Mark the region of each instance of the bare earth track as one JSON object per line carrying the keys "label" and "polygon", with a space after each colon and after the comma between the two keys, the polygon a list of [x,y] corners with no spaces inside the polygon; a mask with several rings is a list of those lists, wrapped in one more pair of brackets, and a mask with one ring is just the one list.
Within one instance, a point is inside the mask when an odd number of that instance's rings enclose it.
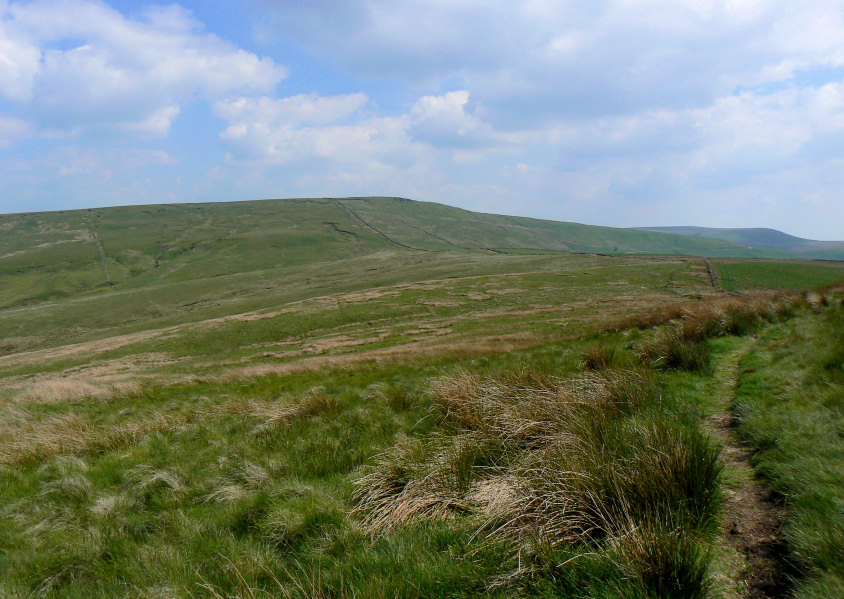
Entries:
{"label": "bare earth track", "polygon": [[728,543],[746,558],[747,564],[734,582],[740,597],[748,599],[772,599],[789,596],[796,572],[787,559],[787,548],[781,533],[784,511],[780,500],[770,491],[755,481],[751,459],[754,452],[738,438],[738,422],[730,410],[738,373],[739,361],[753,340],[749,340],[737,350],[727,355],[716,368],[715,376],[720,382],[719,394],[720,410],[708,419],[709,430],[723,445],[722,458],[728,469],[735,472],[740,483],[736,486],[726,485],[725,532]]}

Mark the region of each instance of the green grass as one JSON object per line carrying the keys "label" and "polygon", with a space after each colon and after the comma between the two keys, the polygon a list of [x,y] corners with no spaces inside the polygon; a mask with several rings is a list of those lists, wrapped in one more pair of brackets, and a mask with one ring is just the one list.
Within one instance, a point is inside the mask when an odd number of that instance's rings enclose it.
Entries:
{"label": "green grass", "polygon": [[[721,477],[718,448],[704,432],[700,418],[712,410],[708,369],[644,371],[635,352],[665,332],[610,326],[622,320],[662,325],[699,344],[716,365],[734,335],[758,331],[779,314],[754,298],[732,299],[713,290],[703,260],[681,256],[624,256],[625,251],[677,252],[676,238],[482,214],[392,199],[321,200],[136,207],[0,217],[0,479],[0,597],[396,597],[700,597],[716,595],[712,549],[717,543]],[[385,481],[382,508],[407,489],[421,491],[411,516],[383,529],[360,480],[380,473]],[[516,481],[519,502],[488,512],[495,481]],[[832,349],[821,362],[824,373],[835,377],[841,349]],[[811,264],[788,263],[811,281],[820,280]],[[768,262],[749,262],[757,279],[770,278]],[[731,251],[705,239],[688,251]],[[470,382],[488,390],[466,399]],[[694,317],[692,307],[719,318]],[[575,254],[571,251],[614,253],[609,256]]]}
{"label": "green grass", "polygon": [[[376,366],[276,377],[260,377],[230,384],[208,383],[149,389],[140,397],[113,403],[77,403],[70,411],[97,431],[90,445],[56,452],[49,445],[3,468],[0,489],[4,521],[0,542],[1,588],[5,596],[100,597],[154,596],[156,592],[172,596],[247,596],[250,588],[281,595],[276,578],[295,596],[345,591],[365,596],[509,596],[519,587],[532,596],[573,593],[585,585],[596,593],[625,594],[662,584],[666,578],[657,572],[682,566],[645,553],[635,544],[617,549],[603,548],[601,558],[578,558],[569,569],[555,567],[582,551],[575,546],[539,545],[521,557],[512,539],[478,535],[479,521],[468,513],[447,522],[419,520],[374,538],[351,511],[354,504],[352,481],[358,477],[358,468],[400,438],[438,439],[439,420],[430,413],[430,380],[461,365],[499,374],[517,364],[544,364],[544,371],[558,375],[577,370],[580,355],[575,342],[567,354],[554,347],[489,357],[481,364],[443,359],[426,366]],[[647,428],[664,414],[686,414],[686,407],[674,402],[667,413],[655,403],[642,412],[641,423],[618,426],[609,421],[603,434],[622,435],[618,456],[604,455],[595,464],[596,474],[615,477],[620,463],[637,473],[637,444],[653,449],[655,443],[673,443],[674,435],[695,435],[693,421],[684,416],[678,428]],[[114,431],[139,421],[160,423],[132,437],[114,437]],[[699,550],[685,546],[688,575],[699,581]],[[652,532],[671,548],[681,541],[663,524]],[[481,463],[479,454],[470,452],[461,458],[464,476]],[[625,490],[627,501],[655,485],[643,481]],[[170,426],[166,418],[190,412],[199,416]],[[651,500],[676,503],[675,498],[641,496],[643,515]],[[630,553],[630,570],[619,567],[617,551]],[[522,558],[527,569],[510,581]],[[700,476],[688,479],[712,492]],[[63,412],[54,405],[45,416]],[[605,489],[612,496],[612,478]]]}
{"label": "green grass", "polygon": [[[475,213],[436,204],[389,198],[363,198],[359,199],[310,199],[223,203],[137,206],[0,216],[0,274],[5,282],[0,294],[0,308],[41,304],[66,298],[124,290],[139,290],[211,278],[216,279],[281,268],[307,269],[307,265],[388,251],[414,255],[485,249],[507,252],[576,252],[742,256],[755,255],[741,246],[723,241],[639,231]],[[204,299],[182,296],[185,304]],[[314,284],[319,280],[319,271],[311,273]]]}
{"label": "green grass", "polygon": [[[450,395],[431,395],[433,382],[467,369],[510,385],[514,401],[534,387],[540,399],[557,377],[578,376],[584,352],[607,346],[615,364],[627,368],[635,361],[624,347],[638,332],[592,335],[522,351],[366,365],[223,382],[202,382],[145,388],[142,394],[104,402],[78,401],[5,407],[8,413],[28,420],[34,431],[13,453],[0,489],[5,525],[0,536],[4,592],[7,596],[95,597],[146,596],[288,596],[364,596],[505,597],[517,592],[529,596],[706,596],[712,583],[709,550],[718,509],[717,450],[700,431],[698,400],[682,392],[688,373],[671,373],[656,381],[615,378],[611,367],[572,388],[595,399],[597,412],[553,409],[543,417],[541,400],[533,411],[504,397],[504,413],[517,418],[503,446],[492,437],[476,446],[471,437],[488,426],[455,424],[455,412],[430,407]],[[577,470],[589,474],[581,497],[601,497],[604,507],[595,513],[585,502],[579,517],[603,524],[581,536],[542,502],[524,527],[495,529],[483,513],[460,509],[445,519],[416,518],[375,537],[356,508],[355,479],[404,438],[422,447],[408,473],[431,474],[425,456],[439,455],[434,477],[458,494],[497,473],[520,477],[529,497],[555,496],[563,502],[574,480],[560,475]],[[561,433],[582,435],[581,453],[562,452],[564,444],[525,435],[524,416]],[[514,519],[500,514],[499,523]]]}
{"label": "green grass", "polygon": [[764,289],[810,289],[844,281],[844,262],[827,262],[755,261],[718,261],[713,263],[721,274],[723,287],[731,291],[742,291]]}
{"label": "green grass", "polygon": [[792,557],[805,572],[805,578],[799,585],[797,596],[803,598],[840,596],[844,591],[844,439],[844,385],[844,310],[838,306],[829,308],[820,316],[804,316],[768,329],[751,352],[742,362],[742,371],[735,408],[741,419],[741,432],[760,452],[756,458],[756,468],[770,485],[786,499],[787,516],[785,531]]}

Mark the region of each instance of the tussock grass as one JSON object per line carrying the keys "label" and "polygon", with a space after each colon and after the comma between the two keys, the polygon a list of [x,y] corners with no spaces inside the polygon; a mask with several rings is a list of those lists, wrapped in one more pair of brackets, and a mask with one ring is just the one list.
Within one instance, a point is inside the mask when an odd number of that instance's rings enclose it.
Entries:
{"label": "tussock grass", "polygon": [[[4,357],[4,404],[0,409],[0,571],[0,596],[96,597],[332,597],[693,596],[706,590],[712,513],[719,500],[710,480],[717,477],[717,455],[672,393],[697,376],[630,368],[631,354],[619,349],[597,369],[571,376],[604,318],[668,301],[673,293],[709,292],[683,259],[496,257],[497,264],[433,254],[419,267],[417,253],[398,266],[390,259],[359,258],[363,278],[304,268],[299,291],[287,283],[270,290],[272,273],[234,279],[185,280],[177,271],[170,287],[154,289],[158,333],[147,331],[149,322],[120,320],[148,313],[139,291],[111,301],[112,294],[86,298],[60,313],[57,303],[38,307],[38,319],[50,330],[83,322],[82,308],[101,323],[91,329],[46,335],[44,343],[86,342],[77,347],[48,349],[25,358]],[[15,381],[63,377],[108,383],[119,379],[94,379],[84,366],[102,353],[109,359],[140,352],[168,352],[174,360],[149,367],[143,393],[70,402],[31,396],[21,404]],[[345,345],[307,362],[287,364],[314,338],[373,340],[371,346]],[[340,295],[287,304],[296,299],[378,280],[378,285],[430,279],[421,285],[387,287],[353,300]],[[396,348],[409,324],[430,319],[458,338],[413,335],[413,344]],[[673,317],[688,328],[698,327],[691,301]],[[647,335],[627,331],[604,337],[624,344]],[[99,328],[128,336],[98,345]],[[177,295],[187,290],[200,304],[181,307]],[[493,294],[508,280],[524,294]],[[378,341],[373,330],[400,332]],[[488,299],[463,303],[470,292]],[[78,387],[65,394],[69,399],[90,388]],[[703,326],[702,339],[721,333]],[[214,298],[231,292],[232,300],[219,304]],[[622,276],[635,292],[615,285]]]}
{"label": "tussock grass", "polygon": [[749,331],[763,320],[771,321],[778,317],[789,315],[799,306],[807,304],[803,293],[777,291],[775,292],[759,292],[742,296],[715,296],[695,301],[679,302],[661,306],[643,314],[633,314],[603,327],[608,331],[620,331],[633,328],[647,329],[673,321],[680,321],[691,338],[703,336],[714,337],[730,334],[743,334]]}
{"label": "tussock grass", "polygon": [[559,378],[525,370],[498,377],[483,377],[464,371],[437,381],[432,388],[432,403],[447,427],[472,431],[486,437],[501,439],[510,445],[518,447],[531,447],[565,433],[567,421],[577,419],[580,412],[629,411],[654,398],[658,392],[650,374],[634,370],[609,369],[598,373],[587,373],[571,378]]}
{"label": "tussock grass", "polygon": [[321,389],[313,389],[306,396],[296,403],[284,400],[267,402],[248,400],[229,402],[217,407],[214,411],[218,414],[228,414],[249,416],[261,419],[265,421],[253,429],[253,434],[265,434],[271,432],[275,426],[282,424],[289,425],[295,421],[325,414],[329,415],[336,413],[340,410],[340,405],[337,399],[329,396]]}
{"label": "tussock grass", "polygon": [[624,537],[642,526],[661,523],[670,530],[698,531],[711,530],[720,504],[716,488],[721,466],[718,459],[719,451],[699,432],[655,422],[635,425],[608,420],[583,423],[582,440],[578,443],[564,442],[551,445],[515,470],[519,498],[510,520],[503,526],[525,534],[534,534],[551,543],[579,543]]}
{"label": "tussock grass", "polygon": [[621,587],[619,590],[623,596],[641,599],[656,597],[663,599],[704,599],[710,596],[713,586],[709,570],[710,553],[699,540],[674,529],[665,530],[658,524],[634,528],[626,535],[619,537],[614,544],[614,557],[627,578],[636,582],[633,589]]}
{"label": "tussock grass", "polygon": [[701,430],[676,419],[661,401],[659,385],[647,371],[608,369],[562,378],[522,371],[495,377],[482,377],[463,371],[435,382],[432,391],[433,409],[442,421],[442,433],[421,439],[407,438],[379,456],[355,482],[355,512],[368,530],[379,535],[421,519],[444,520],[466,515],[476,518],[479,532],[489,537],[509,539],[520,552],[535,553],[540,546],[576,547],[617,557],[628,579],[636,579],[645,596],[705,596],[709,585],[708,556],[696,547],[696,540],[715,532],[721,501],[718,484],[722,466],[718,449]]}
{"label": "tussock grass", "polygon": [[588,347],[583,353],[583,368],[589,370],[599,370],[607,368],[615,364],[617,360],[617,351],[615,347],[595,344]]}
{"label": "tussock grass", "polygon": [[57,403],[71,400],[76,401],[84,400],[106,402],[142,396],[143,386],[136,381],[93,382],[78,378],[73,379],[55,380],[38,383],[27,389],[18,397],[18,401],[24,403],[41,403],[46,404]]}
{"label": "tussock grass", "polygon": [[805,303],[805,299],[799,294],[760,294],[739,298],[722,299],[682,307],[679,311],[668,309],[664,318],[655,317],[653,322],[677,320],[666,328],[659,330],[649,339],[639,344],[635,351],[642,362],[654,368],[665,370],[672,369],[707,372],[710,366],[711,354],[707,339],[729,335],[745,335],[755,330],[762,324],[792,314],[796,307]]}
{"label": "tussock grass", "polygon": [[706,339],[686,338],[682,327],[673,327],[668,329],[661,330],[651,339],[640,344],[637,349],[637,355],[642,362],[654,368],[665,370],[676,369],[705,372],[709,369],[711,356]]}
{"label": "tussock grass", "polygon": [[153,432],[162,432],[171,431],[191,423],[205,414],[197,410],[186,410],[176,413],[156,412],[145,418],[115,425],[97,426],[90,419],[75,412],[70,412],[48,417],[41,421],[27,423],[25,427],[15,430],[13,435],[0,448],[0,464],[21,464],[44,459],[57,455],[79,453],[98,450],[115,450],[137,444],[139,440]]}
{"label": "tussock grass", "polygon": [[406,383],[399,381],[395,381],[388,384],[382,388],[381,393],[389,407],[396,411],[406,411],[412,408],[418,401],[419,392],[414,388]]}

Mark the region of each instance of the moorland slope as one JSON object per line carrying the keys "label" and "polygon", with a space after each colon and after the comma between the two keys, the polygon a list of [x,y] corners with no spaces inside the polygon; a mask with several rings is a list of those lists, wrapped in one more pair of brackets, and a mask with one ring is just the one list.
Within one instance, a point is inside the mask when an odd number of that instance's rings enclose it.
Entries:
{"label": "moorland slope", "polygon": [[0,295],[0,309],[75,296],[107,288],[140,289],[153,285],[304,265],[388,251],[438,252],[476,250],[503,253],[568,253],[663,254],[748,257],[762,255],[729,241],[470,212],[448,206],[394,198],[350,198],[342,199],[303,199],[218,203],[133,206],[66,211],[0,215],[0,277],[4,278]]}
{"label": "moorland slope", "polygon": [[782,257],[797,257],[817,259],[838,260],[844,259],[844,241],[822,241],[806,239],[790,235],[777,230],[766,228],[712,228],[688,226],[678,226],[676,227],[650,227],[637,229],[642,230],[680,235],[723,240],[743,246],[749,249],[766,250],[782,253]]}

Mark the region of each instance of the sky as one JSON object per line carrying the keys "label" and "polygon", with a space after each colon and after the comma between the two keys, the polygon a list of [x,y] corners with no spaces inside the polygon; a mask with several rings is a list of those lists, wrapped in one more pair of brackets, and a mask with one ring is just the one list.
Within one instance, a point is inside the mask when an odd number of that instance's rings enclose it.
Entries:
{"label": "sky", "polygon": [[0,214],[132,204],[248,200],[265,198],[382,195],[445,203],[472,210],[621,227],[648,226],[770,227],[811,239],[844,239],[844,2],[840,0],[401,0],[248,0],[230,3],[187,1],[172,4],[87,0],[0,1]]}

